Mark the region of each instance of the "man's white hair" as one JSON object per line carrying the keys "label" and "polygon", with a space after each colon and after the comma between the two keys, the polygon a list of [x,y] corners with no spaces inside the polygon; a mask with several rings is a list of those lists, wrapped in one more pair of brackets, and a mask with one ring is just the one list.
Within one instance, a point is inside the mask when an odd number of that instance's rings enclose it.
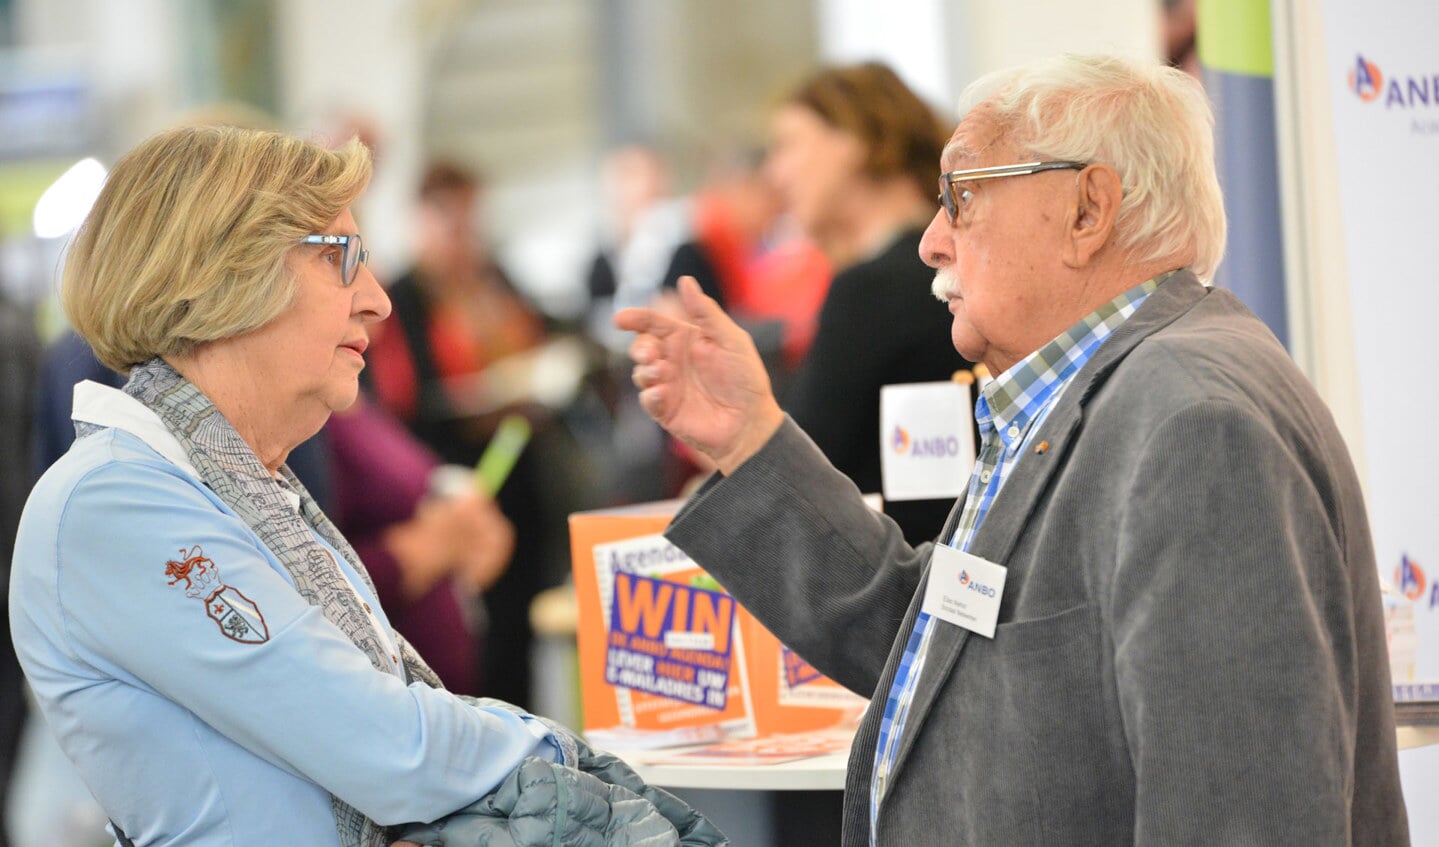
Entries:
{"label": "man's white hair", "polygon": [[981,76],[961,94],[960,114],[984,102],[1007,139],[1035,159],[1106,163],[1117,170],[1125,194],[1116,225],[1116,246],[1129,250],[1135,262],[1194,256],[1187,264],[1203,282],[1210,282],[1223,254],[1226,236],[1226,219],[1214,161],[1213,114],[1201,86],[1188,74],[1162,65],[1111,56],[1067,55]]}

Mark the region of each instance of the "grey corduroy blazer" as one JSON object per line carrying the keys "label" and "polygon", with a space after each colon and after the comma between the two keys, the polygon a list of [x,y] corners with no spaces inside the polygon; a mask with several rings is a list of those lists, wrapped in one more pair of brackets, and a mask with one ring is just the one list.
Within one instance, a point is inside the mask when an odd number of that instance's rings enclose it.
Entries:
{"label": "grey corduroy blazer", "polygon": [[[969,550],[1009,569],[994,639],[939,623],[911,708],[876,828],[878,845],[1388,845],[1409,843],[1398,772],[1389,671],[1377,573],[1360,486],[1329,412],[1268,330],[1237,300],[1181,271],[1162,285],[1077,374],[1030,443],[1048,448],[1022,456],[990,509]],[[772,630],[822,671],[875,700],[858,731],[846,779],[844,845],[869,843],[869,788],[880,713],[922,597],[931,545],[909,548],[890,521],[874,514],[789,421],[767,446],[727,479],[714,478],[688,502],[666,534],[710,571]],[[938,538],[950,539],[959,504]]]}

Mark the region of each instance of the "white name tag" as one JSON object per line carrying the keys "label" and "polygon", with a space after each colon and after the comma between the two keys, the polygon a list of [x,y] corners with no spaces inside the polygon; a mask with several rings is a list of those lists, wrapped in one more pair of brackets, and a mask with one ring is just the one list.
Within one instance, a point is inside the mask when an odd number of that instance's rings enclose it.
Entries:
{"label": "white name tag", "polygon": [[935,382],[883,386],[881,390],[881,461],[884,497],[890,501],[923,499],[956,498],[965,492],[975,460],[972,406],[968,387],[952,382]]}
{"label": "white name tag", "polygon": [[936,544],[933,551],[922,610],[933,617],[961,627],[988,638],[993,638],[1007,572],[1005,567],[951,547]]}

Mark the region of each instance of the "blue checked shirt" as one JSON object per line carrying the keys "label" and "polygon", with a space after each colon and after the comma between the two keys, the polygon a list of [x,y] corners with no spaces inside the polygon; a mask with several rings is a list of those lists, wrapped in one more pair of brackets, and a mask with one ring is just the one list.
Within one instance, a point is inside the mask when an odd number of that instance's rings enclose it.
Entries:
{"label": "blue checked shirt", "polygon": [[[1132,315],[1146,299],[1170,274],[1163,274],[1128,291],[1094,311],[1058,337],[1011,367],[982,389],[974,407],[983,443],[970,481],[964,506],[950,545],[966,551],[1009,472],[1016,466],[1031,437],[1070,381],[1108,337]],[[911,702],[935,628],[930,615],[919,612],[885,703],[878,739],[870,795],[870,845],[875,845],[878,812]]]}

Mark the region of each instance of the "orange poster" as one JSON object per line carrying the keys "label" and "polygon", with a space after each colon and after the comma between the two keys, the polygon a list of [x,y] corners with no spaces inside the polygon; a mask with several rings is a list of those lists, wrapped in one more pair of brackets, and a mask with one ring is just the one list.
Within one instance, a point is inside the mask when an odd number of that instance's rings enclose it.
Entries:
{"label": "orange poster", "polygon": [[779,732],[792,733],[854,723],[867,701],[835,684],[782,645],[700,566],[660,535],[678,505],[677,501],[571,515],[572,558],[578,605],[578,643],[585,730],[630,730],[692,738],[702,729],[726,738],[747,738]]}

